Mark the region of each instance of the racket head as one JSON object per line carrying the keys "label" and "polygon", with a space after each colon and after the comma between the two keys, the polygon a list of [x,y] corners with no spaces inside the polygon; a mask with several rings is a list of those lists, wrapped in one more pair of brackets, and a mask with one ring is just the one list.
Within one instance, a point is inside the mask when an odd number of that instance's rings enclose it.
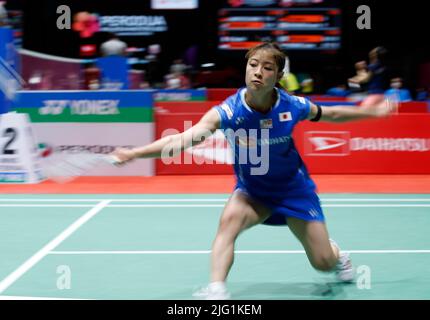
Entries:
{"label": "racket head", "polygon": [[46,178],[58,183],[67,183],[72,181],[81,176],[85,175],[93,170],[103,164],[115,165],[119,162],[116,156],[92,153],[72,153],[74,154],[60,155],[53,155],[50,159],[45,161],[43,165],[43,170]]}

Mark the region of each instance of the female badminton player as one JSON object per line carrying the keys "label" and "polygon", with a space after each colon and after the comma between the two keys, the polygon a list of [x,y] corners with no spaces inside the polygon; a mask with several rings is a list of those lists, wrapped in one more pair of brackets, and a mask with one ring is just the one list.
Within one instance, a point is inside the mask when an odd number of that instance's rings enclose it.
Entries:
{"label": "female badminton player", "polygon": [[[246,87],[240,89],[221,104],[212,108],[191,128],[179,134],[164,137],[148,145],[131,149],[116,149],[113,154],[124,164],[136,158],[162,157],[166,150],[176,150],[170,156],[176,155],[188,147],[198,144],[217,129],[223,129],[227,139],[234,151],[235,159],[234,167],[237,183],[232,194],[224,208],[212,247],[211,260],[211,279],[209,285],[193,294],[197,297],[209,299],[228,299],[230,296],[225,283],[234,259],[234,247],[236,239],[242,231],[260,223],[272,225],[287,225],[303,246],[311,265],[318,270],[328,272],[335,272],[340,281],[353,281],[354,271],[349,255],[341,252],[338,245],[329,237],[319,199],[315,191],[316,187],[295,147],[291,136],[293,129],[298,122],[303,120],[339,122],[374,117],[388,116],[396,106],[386,101],[370,108],[357,108],[346,106],[321,107],[304,98],[291,95],[275,86],[281,78],[285,60],[285,55],[276,43],[263,43],[250,49],[246,55],[247,62],[245,79]],[[244,148],[249,150],[253,148],[261,148],[261,162],[268,161],[261,171],[250,161],[242,161],[240,154]],[[241,130],[249,135],[244,137],[235,133]],[[269,134],[264,138],[263,129]]]}

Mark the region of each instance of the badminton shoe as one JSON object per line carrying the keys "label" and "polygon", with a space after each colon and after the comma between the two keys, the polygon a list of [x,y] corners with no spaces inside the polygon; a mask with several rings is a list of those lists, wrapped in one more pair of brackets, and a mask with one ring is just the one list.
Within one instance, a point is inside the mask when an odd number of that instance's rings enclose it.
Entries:
{"label": "badminton shoe", "polygon": [[193,293],[193,297],[202,300],[229,300],[231,296],[229,292],[227,290],[224,284],[225,283],[211,283],[206,287],[200,288],[200,289]]}
{"label": "badminton shoe", "polygon": [[354,270],[351,259],[348,253],[342,252],[341,251],[338,245],[334,240],[330,239],[330,241],[333,245],[337,247],[339,251],[339,256],[340,256],[335,268],[335,272],[338,280],[342,282],[352,282],[354,279]]}

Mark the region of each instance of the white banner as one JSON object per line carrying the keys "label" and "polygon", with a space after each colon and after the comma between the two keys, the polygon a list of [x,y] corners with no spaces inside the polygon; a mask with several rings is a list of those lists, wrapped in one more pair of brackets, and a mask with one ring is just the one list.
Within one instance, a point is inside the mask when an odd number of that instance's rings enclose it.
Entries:
{"label": "white banner", "polygon": [[197,9],[198,7],[198,0],[151,0],[151,9]]}
{"label": "white banner", "polygon": [[[41,161],[50,161],[49,157],[56,153],[76,153],[82,151],[87,151],[106,154],[111,152],[117,147],[132,147],[144,145],[154,141],[154,127],[153,123],[34,123],[33,127],[37,137],[42,157]],[[97,168],[86,174],[89,176],[154,176],[154,159],[139,159],[122,167],[113,167],[108,165]]]}

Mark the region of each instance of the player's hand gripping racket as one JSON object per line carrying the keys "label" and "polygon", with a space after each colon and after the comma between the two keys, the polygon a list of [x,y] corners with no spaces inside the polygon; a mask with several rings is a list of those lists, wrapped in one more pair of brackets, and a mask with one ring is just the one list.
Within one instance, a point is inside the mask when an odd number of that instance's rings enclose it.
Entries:
{"label": "player's hand gripping racket", "polygon": [[65,156],[60,159],[57,158],[50,161],[44,165],[44,172],[47,178],[59,183],[64,183],[69,182],[85,174],[89,173],[96,168],[104,164],[113,165],[120,165],[121,161],[116,156],[112,155],[89,153],[78,153]]}

